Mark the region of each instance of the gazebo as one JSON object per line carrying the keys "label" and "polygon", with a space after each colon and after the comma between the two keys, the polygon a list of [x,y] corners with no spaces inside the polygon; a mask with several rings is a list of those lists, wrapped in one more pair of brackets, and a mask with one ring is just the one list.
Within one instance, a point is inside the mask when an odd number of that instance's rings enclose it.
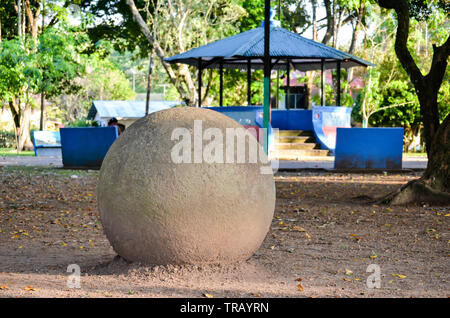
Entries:
{"label": "gazebo", "polygon": [[[373,66],[373,64],[357,57],[315,41],[300,36],[281,27],[279,21],[274,20],[272,15],[270,23],[270,64],[272,70],[286,70],[288,87],[290,82],[289,75],[291,70],[306,71],[311,70],[321,70],[321,104],[324,105],[324,70],[329,69],[337,69],[337,94],[336,103],[340,106],[340,76],[341,68],[347,68],[357,66]],[[247,96],[248,106],[250,103],[251,69],[264,69],[264,20],[260,27],[225,38],[171,57],[165,60],[170,63],[182,63],[198,67],[198,80],[199,108],[201,104],[201,92],[202,80],[201,76],[204,69],[219,69],[220,75],[220,106],[223,106],[223,69],[246,69],[248,90]],[[289,86],[287,91],[289,95]]]}

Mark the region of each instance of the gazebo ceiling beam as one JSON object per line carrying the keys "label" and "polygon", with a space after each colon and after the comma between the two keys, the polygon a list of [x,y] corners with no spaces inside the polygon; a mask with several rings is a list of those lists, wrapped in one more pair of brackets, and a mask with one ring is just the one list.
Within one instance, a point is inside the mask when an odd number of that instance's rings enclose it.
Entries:
{"label": "gazebo ceiling beam", "polygon": [[[302,71],[315,70],[320,70],[322,67],[322,61],[323,61],[325,69],[337,69],[337,63],[340,62],[342,68],[347,68],[362,65],[357,61],[353,60],[321,59],[311,58],[307,60],[302,60],[298,58],[292,58],[289,57],[285,58],[272,58],[272,63],[271,65],[273,69],[279,69],[286,70],[286,64],[285,60],[289,59],[291,64],[290,68]],[[202,59],[202,69],[208,68],[219,69],[221,60],[224,68],[231,69],[233,68],[238,69],[247,69],[247,65],[249,60],[251,61],[252,69],[263,69],[263,62],[260,57],[248,58],[244,58],[240,57],[234,58],[215,57],[208,60]],[[197,58],[195,64],[189,63],[192,66],[197,67],[199,66]]]}

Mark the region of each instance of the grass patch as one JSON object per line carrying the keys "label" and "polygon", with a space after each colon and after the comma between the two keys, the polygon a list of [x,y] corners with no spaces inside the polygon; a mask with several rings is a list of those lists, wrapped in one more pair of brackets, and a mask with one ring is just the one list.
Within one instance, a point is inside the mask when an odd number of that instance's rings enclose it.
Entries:
{"label": "grass patch", "polygon": [[76,170],[66,169],[51,167],[44,167],[22,166],[16,166],[10,165],[12,166],[6,166],[0,167],[0,174],[15,174],[30,175],[47,176],[51,176],[71,178],[72,176],[83,177],[97,177],[99,172],[98,170]]}
{"label": "grass patch", "polygon": [[403,156],[408,157],[425,157],[425,158],[427,157],[427,153],[418,153],[420,152],[416,153],[412,152],[410,153],[403,153]]}
{"label": "grass patch", "polygon": [[12,148],[0,148],[0,156],[33,156],[35,155],[34,151],[22,151],[18,153],[16,149]]}

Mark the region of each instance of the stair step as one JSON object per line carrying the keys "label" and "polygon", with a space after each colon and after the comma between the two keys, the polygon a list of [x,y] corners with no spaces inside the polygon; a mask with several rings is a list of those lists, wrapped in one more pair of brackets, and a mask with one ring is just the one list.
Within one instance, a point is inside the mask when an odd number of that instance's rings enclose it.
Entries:
{"label": "stair step", "polygon": [[282,150],[272,151],[271,155],[281,160],[299,160],[305,157],[315,156],[314,157],[328,156],[329,152],[329,150],[318,149],[302,150],[296,150],[284,149],[286,150]]}
{"label": "stair step", "polygon": [[313,132],[312,131],[298,130],[279,130],[279,136],[313,136]]}
{"label": "stair step", "polygon": [[315,143],[276,143],[275,145],[276,149],[282,150],[286,150],[290,149],[295,150],[307,150],[316,149],[320,147]]}
{"label": "stair step", "polygon": [[282,143],[313,143],[315,142],[315,138],[311,136],[279,136],[277,140],[277,142]]}

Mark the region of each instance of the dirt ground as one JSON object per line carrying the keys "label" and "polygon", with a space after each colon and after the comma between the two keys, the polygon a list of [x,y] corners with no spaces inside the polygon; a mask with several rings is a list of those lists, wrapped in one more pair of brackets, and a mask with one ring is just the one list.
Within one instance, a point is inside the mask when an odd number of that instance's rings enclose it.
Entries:
{"label": "dirt ground", "polygon": [[[259,250],[248,261],[232,265],[186,266],[147,266],[127,262],[117,257],[103,233],[97,214],[96,187],[98,172],[26,167],[2,167],[0,171],[0,297],[256,297],[450,297],[449,272],[449,224],[450,208],[421,206],[393,207],[366,204],[363,197],[384,194],[410,180],[418,177],[419,173],[387,174],[342,174],[319,172],[280,173],[276,175],[277,200],[275,215],[270,231]],[[366,272],[370,264],[379,265],[382,288],[368,289],[366,281],[375,272]],[[81,271],[80,288],[68,288],[67,281],[74,282],[67,269],[69,264],[79,264]]]}

